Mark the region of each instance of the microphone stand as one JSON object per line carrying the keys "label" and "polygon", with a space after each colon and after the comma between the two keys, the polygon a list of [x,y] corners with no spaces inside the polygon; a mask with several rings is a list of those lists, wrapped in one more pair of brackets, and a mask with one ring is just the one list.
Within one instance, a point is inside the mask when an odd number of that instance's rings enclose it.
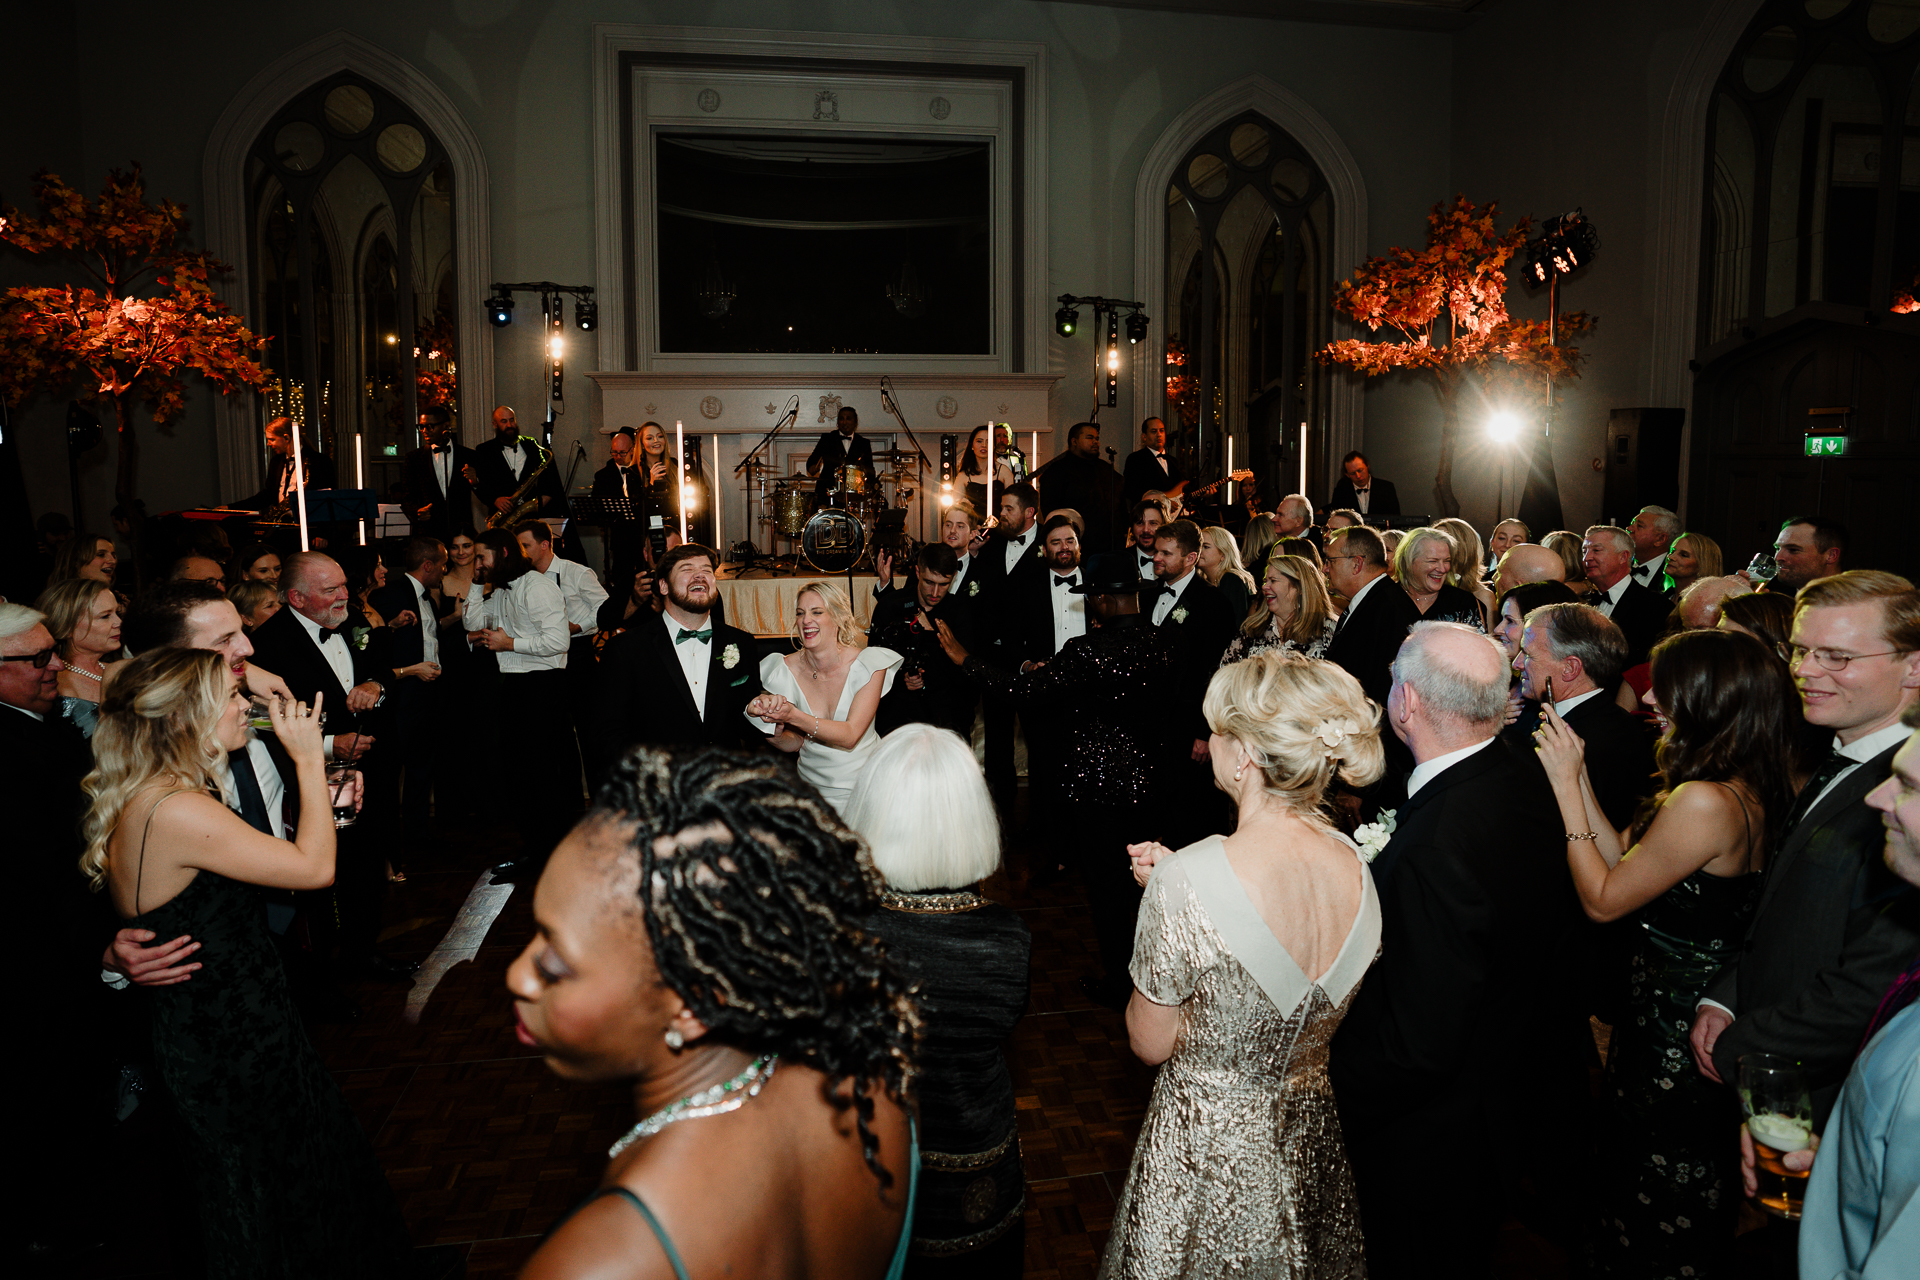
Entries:
{"label": "microphone stand", "polygon": [[[748,469],[762,450],[767,448],[784,427],[797,420],[800,409],[800,397],[796,394],[791,396],[787,408],[768,433],[748,452],[734,469],[733,474],[737,476]],[[754,501],[750,496],[747,503],[748,524],[746,544],[753,549],[754,556],[759,555],[754,527]],[[742,574],[753,567],[751,556],[742,570]],[[753,483],[751,476],[748,481],[748,493],[752,493]]]}
{"label": "microphone stand", "polygon": [[927,490],[925,481],[926,473],[932,464],[893,397],[891,378],[883,374],[880,379],[880,391],[883,409],[898,421],[913,447],[918,459],[920,510],[920,542],[925,543],[926,524]]}

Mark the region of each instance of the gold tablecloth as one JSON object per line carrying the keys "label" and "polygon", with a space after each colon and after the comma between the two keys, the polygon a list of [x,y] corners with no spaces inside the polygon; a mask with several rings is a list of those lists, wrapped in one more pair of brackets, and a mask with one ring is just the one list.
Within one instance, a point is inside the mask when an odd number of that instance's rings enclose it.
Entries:
{"label": "gold tablecloth", "polygon": [[[805,576],[756,576],[745,578],[720,578],[716,585],[724,602],[726,623],[762,637],[789,636],[797,599],[801,588],[811,581],[827,581],[846,591],[849,581],[847,577],[809,574]],[[864,632],[870,622],[874,607],[873,590],[878,580],[875,575],[868,573],[853,576],[851,602],[857,623]]]}

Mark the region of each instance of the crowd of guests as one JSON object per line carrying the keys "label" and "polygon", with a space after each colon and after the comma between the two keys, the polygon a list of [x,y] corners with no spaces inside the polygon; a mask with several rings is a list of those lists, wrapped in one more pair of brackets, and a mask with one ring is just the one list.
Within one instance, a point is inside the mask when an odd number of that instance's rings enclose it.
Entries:
{"label": "crowd of guests", "polygon": [[[1818,1147],[1799,1235],[1804,1275],[1895,1274],[1915,1229],[1920,968],[1920,591],[1893,573],[1846,568],[1845,528],[1822,516],[1785,520],[1769,566],[1727,576],[1718,544],[1659,507],[1579,533],[1457,521],[1381,531],[1398,498],[1358,454],[1343,463],[1343,506],[1320,518],[1301,494],[1227,524],[1186,518],[1185,482],[1150,424],[1124,478],[1087,484],[1096,513],[1048,500],[1048,476],[997,475],[992,520],[963,498],[943,513],[939,540],[879,569],[869,628],[840,584],[805,583],[784,646],[725,623],[713,550],[690,542],[621,566],[612,593],[538,521],[312,553],[194,541],[131,598],[118,589],[113,539],[69,534],[34,605],[0,604],[0,720],[41,901],[36,940],[58,973],[30,1009],[79,1053],[42,1071],[47,1103],[26,1138],[50,1175],[23,1203],[23,1239],[85,1229],[60,1202],[133,1079],[163,1106],[190,1171],[196,1258],[212,1276],[450,1274],[458,1264],[409,1244],[394,1198],[301,1021],[357,1016],[346,983],[411,975],[376,946],[387,897],[428,824],[487,823],[517,832],[519,854],[491,874],[531,888],[538,932],[508,973],[518,1037],[567,1079],[630,1081],[638,1123],[611,1148],[601,1190],[553,1229],[524,1274],[714,1274],[1017,1276],[1024,1250],[1025,1182],[1005,1039],[1027,1008],[1030,941],[1020,917],[982,893],[1023,813],[1037,882],[1072,875],[1085,885],[1098,950],[1082,981],[1158,1073],[1102,1262],[1102,1275],[1485,1275],[1501,1222],[1521,1218],[1595,1275],[1728,1275],[1743,1180],[1742,1059],[1774,1054],[1806,1073]],[[506,725],[515,758],[491,777],[440,764]]]}

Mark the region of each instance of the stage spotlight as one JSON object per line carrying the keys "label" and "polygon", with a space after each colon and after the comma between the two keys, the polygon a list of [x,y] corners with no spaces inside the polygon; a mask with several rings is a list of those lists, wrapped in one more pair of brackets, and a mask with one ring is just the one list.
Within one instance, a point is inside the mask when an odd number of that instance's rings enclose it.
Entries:
{"label": "stage spotlight", "polygon": [[1137,311],[1133,311],[1128,317],[1126,323],[1126,332],[1130,344],[1137,344],[1147,338],[1149,329],[1149,318]]}
{"label": "stage spotlight", "polygon": [[574,310],[576,326],[582,331],[591,332],[597,328],[597,303],[590,297],[581,297],[576,300]]}
{"label": "stage spotlight", "polygon": [[486,299],[485,306],[490,323],[496,327],[504,327],[512,322],[514,303],[511,296],[502,291]]}
{"label": "stage spotlight", "polygon": [[1072,337],[1077,330],[1079,319],[1077,310],[1068,306],[1062,306],[1056,313],[1055,318],[1057,332],[1064,337]]}
{"label": "stage spotlight", "polygon": [[1528,243],[1525,249],[1525,274],[1534,285],[1545,283],[1553,276],[1570,274],[1588,262],[1597,251],[1599,244],[1598,232],[1580,208],[1543,222],[1541,238]]}
{"label": "stage spotlight", "polygon": [[1488,421],[1487,430],[1489,437],[1496,442],[1504,443],[1512,441],[1521,431],[1521,422],[1515,414],[1507,411],[1500,411],[1493,414]]}

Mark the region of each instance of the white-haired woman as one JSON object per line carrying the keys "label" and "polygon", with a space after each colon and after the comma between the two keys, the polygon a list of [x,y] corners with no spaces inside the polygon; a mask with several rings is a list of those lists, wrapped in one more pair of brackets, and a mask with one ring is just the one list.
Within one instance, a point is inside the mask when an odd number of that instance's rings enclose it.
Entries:
{"label": "white-haired woman", "polygon": [[980,895],[979,884],[1001,867],[999,824],[983,774],[968,745],[951,731],[916,722],[887,735],[868,757],[844,814],[849,826],[863,838],[885,883],[881,910],[864,925],[883,940],[889,957],[917,984],[921,1023],[917,1085],[921,1168],[907,1277],[1018,1276],[1024,1249],[1024,1184],[1013,1087],[1003,1045],[1028,1005],[1030,934],[1019,914]]}
{"label": "white-haired woman", "polygon": [[1424,621],[1460,623],[1487,632],[1487,620],[1479,602],[1474,596],[1450,582],[1455,558],[1453,537],[1442,530],[1429,526],[1408,530],[1393,554],[1393,576],[1420,612]]}
{"label": "white-haired woman", "polygon": [[773,746],[798,756],[798,772],[839,811],[844,812],[854,784],[879,736],[873,725],[878,707],[903,660],[899,652],[865,645],[844,589],[819,581],[806,583],[798,594],[791,637],[799,647],[791,655],[769,654],[760,665],[763,693],[748,703],[744,713],[773,734]]}
{"label": "white-haired woman", "polygon": [[1327,1046],[1380,947],[1381,919],[1371,875],[1357,848],[1331,826],[1321,805],[1335,777],[1362,787],[1379,777],[1384,763],[1376,714],[1354,677],[1328,663],[1272,651],[1218,670],[1204,699],[1214,777],[1239,811],[1234,835],[1208,838],[1172,854],[1157,844],[1131,846],[1138,878],[1151,872],[1138,919],[1127,1020],[1131,1043],[1143,1062],[1161,1065],[1100,1272],[1101,1277],[1239,1274],[1305,1279],[1362,1275],[1364,1264],[1354,1187],[1326,1069]]}

